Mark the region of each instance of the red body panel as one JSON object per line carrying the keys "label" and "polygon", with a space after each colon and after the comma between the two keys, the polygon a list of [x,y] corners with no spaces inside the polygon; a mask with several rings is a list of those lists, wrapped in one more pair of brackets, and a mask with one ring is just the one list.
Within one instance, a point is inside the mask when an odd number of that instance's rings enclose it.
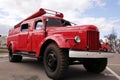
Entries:
{"label": "red body panel", "polygon": [[[46,27],[45,21],[45,18],[49,17],[63,20],[62,19],[63,16],[58,15],[57,17],[55,16],[41,16],[47,12],[41,11],[43,12],[38,11],[38,12],[34,14],[26,19],[17,24],[14,28],[9,31],[9,33],[7,41],[7,48],[8,46],[8,49],[11,44],[13,47],[13,52],[20,51],[31,52],[35,52],[37,58],[40,54],[41,48],[44,43],[48,40],[52,40],[53,41],[61,48],[73,49],[78,50],[85,51],[89,50],[90,51],[95,51],[99,50],[99,45],[98,47],[99,41],[99,33],[98,28],[92,25],[73,26],[56,26]],[[40,29],[36,30],[35,27],[35,22],[40,19],[41,19],[43,24],[43,27]],[[28,30],[24,32],[21,31],[21,25],[26,23],[29,24]],[[75,36],[79,36],[80,38],[80,43],[76,43],[75,40]],[[97,43],[94,43],[95,42]]]}
{"label": "red body panel", "polygon": [[101,46],[101,50],[104,51],[111,51],[111,47],[107,44],[108,43],[102,42]]}

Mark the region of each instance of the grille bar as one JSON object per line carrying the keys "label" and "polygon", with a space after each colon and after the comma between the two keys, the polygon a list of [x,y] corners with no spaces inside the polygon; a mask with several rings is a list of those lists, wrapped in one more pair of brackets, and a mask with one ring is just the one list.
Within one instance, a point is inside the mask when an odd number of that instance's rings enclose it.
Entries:
{"label": "grille bar", "polygon": [[99,32],[95,31],[87,31],[87,45],[90,51],[91,50],[98,50],[99,48]]}

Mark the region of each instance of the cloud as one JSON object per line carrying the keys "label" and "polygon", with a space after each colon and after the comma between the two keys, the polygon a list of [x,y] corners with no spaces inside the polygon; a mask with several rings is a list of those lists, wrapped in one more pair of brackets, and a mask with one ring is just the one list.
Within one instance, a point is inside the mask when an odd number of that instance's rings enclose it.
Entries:
{"label": "cloud", "polygon": [[59,0],[61,1],[57,0],[51,0],[53,1],[49,0],[44,0],[41,2],[41,6],[45,8],[56,10],[62,12],[66,15],[65,18],[69,19],[74,18],[80,16],[82,16],[85,11],[94,7],[98,6],[102,7],[100,6],[105,6],[105,3],[101,0],[76,0],[72,1],[68,0]]}
{"label": "cloud", "polygon": [[[73,21],[79,24],[84,25],[88,24],[89,25],[93,25],[97,26],[101,34],[101,38],[108,34],[109,32],[110,34],[113,28],[116,32],[117,34],[118,32],[118,31],[120,28],[120,24],[117,24],[120,22],[120,18],[112,17],[108,19],[103,17],[96,18],[92,17],[85,17],[80,19],[76,19]],[[117,29],[118,29],[118,30],[117,31]]]}
{"label": "cloud", "polygon": [[[61,12],[63,12],[65,16],[65,19],[72,21],[79,24],[93,24],[99,27],[100,31],[103,32],[110,31],[112,27],[116,27],[119,26],[115,24],[120,20],[118,18],[112,19],[107,19],[103,17],[96,18],[92,17],[88,17],[80,18],[85,15],[85,11],[91,9],[95,7],[105,7],[107,4],[103,1],[105,0],[76,0],[72,1],[68,0],[0,0],[0,30],[1,34],[5,34],[7,33],[2,31],[6,31],[4,30],[8,29],[8,27],[12,27],[19,22],[29,16],[35,12],[39,10],[40,7],[54,10]],[[3,26],[6,26],[4,29]]]}
{"label": "cloud", "polygon": [[[102,0],[80,0],[82,1],[76,0],[72,1],[66,0],[51,0],[53,1],[49,0],[15,0],[17,1],[11,0],[13,1],[9,0],[0,0],[0,10],[1,8],[3,13],[4,12],[10,15],[8,16],[3,16],[6,17],[9,19],[10,17],[10,20],[15,21],[11,19],[13,19],[18,17],[22,19],[26,18],[27,17],[38,10],[41,7],[55,10],[63,12],[66,16],[67,14],[66,18],[80,16],[81,14],[85,12],[85,10],[86,10],[93,7],[93,4],[97,4],[99,6],[103,5]],[[15,23],[10,23],[10,25],[14,25],[17,21],[13,22]]]}
{"label": "cloud", "polygon": [[[2,14],[0,14],[0,17],[3,17],[1,18],[0,19],[0,24],[6,24],[7,22],[8,25],[12,26],[16,24],[23,19],[29,16],[33,13],[39,9],[39,5],[40,1],[38,0],[16,0],[18,1],[11,0],[13,1],[7,0],[0,0],[0,11],[2,11],[2,13],[4,12],[5,13],[9,15],[5,16],[6,15]],[[5,22],[6,20],[6,23]]]}
{"label": "cloud", "polygon": [[[66,14],[64,15],[69,15],[65,17],[69,18],[73,17],[73,18],[77,15],[75,14],[80,15],[85,11],[85,10],[91,7],[92,7],[93,2],[97,2],[98,4],[98,1],[96,0],[97,1],[93,0],[81,0],[79,3],[79,0],[74,0],[73,2],[68,0],[60,0],[62,1],[54,0],[50,1],[52,0],[16,0],[18,1],[11,0],[13,1],[9,0],[0,0],[0,14],[1,12],[0,17],[1,17],[0,20],[0,24],[7,24],[11,26],[16,24],[16,22],[17,24],[19,19],[19,21],[27,17],[38,10],[40,7],[47,8],[63,12]],[[5,15],[6,14],[8,15]]]}
{"label": "cloud", "polygon": [[96,4],[102,7],[106,6],[106,3],[101,0],[93,0],[97,3]]}
{"label": "cloud", "polygon": [[118,0],[117,4],[120,5],[120,0]]}
{"label": "cloud", "polygon": [[9,31],[10,27],[9,25],[1,25],[0,23],[0,35],[8,35],[6,33]]}

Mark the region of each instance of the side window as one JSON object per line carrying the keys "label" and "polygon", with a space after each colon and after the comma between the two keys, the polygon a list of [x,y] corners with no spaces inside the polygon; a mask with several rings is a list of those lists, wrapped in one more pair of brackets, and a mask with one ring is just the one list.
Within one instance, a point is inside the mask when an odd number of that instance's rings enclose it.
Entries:
{"label": "side window", "polygon": [[40,20],[36,22],[35,29],[41,29],[43,26],[42,20]]}
{"label": "side window", "polygon": [[29,27],[28,24],[22,24],[21,29],[22,32],[27,31]]}

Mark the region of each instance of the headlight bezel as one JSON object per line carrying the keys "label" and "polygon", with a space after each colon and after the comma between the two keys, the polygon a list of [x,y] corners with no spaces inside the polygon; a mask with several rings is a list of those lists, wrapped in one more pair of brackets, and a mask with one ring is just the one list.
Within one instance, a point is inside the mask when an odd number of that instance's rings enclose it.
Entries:
{"label": "headlight bezel", "polygon": [[77,43],[80,43],[81,42],[80,35],[79,37],[78,35],[74,37],[74,41]]}

